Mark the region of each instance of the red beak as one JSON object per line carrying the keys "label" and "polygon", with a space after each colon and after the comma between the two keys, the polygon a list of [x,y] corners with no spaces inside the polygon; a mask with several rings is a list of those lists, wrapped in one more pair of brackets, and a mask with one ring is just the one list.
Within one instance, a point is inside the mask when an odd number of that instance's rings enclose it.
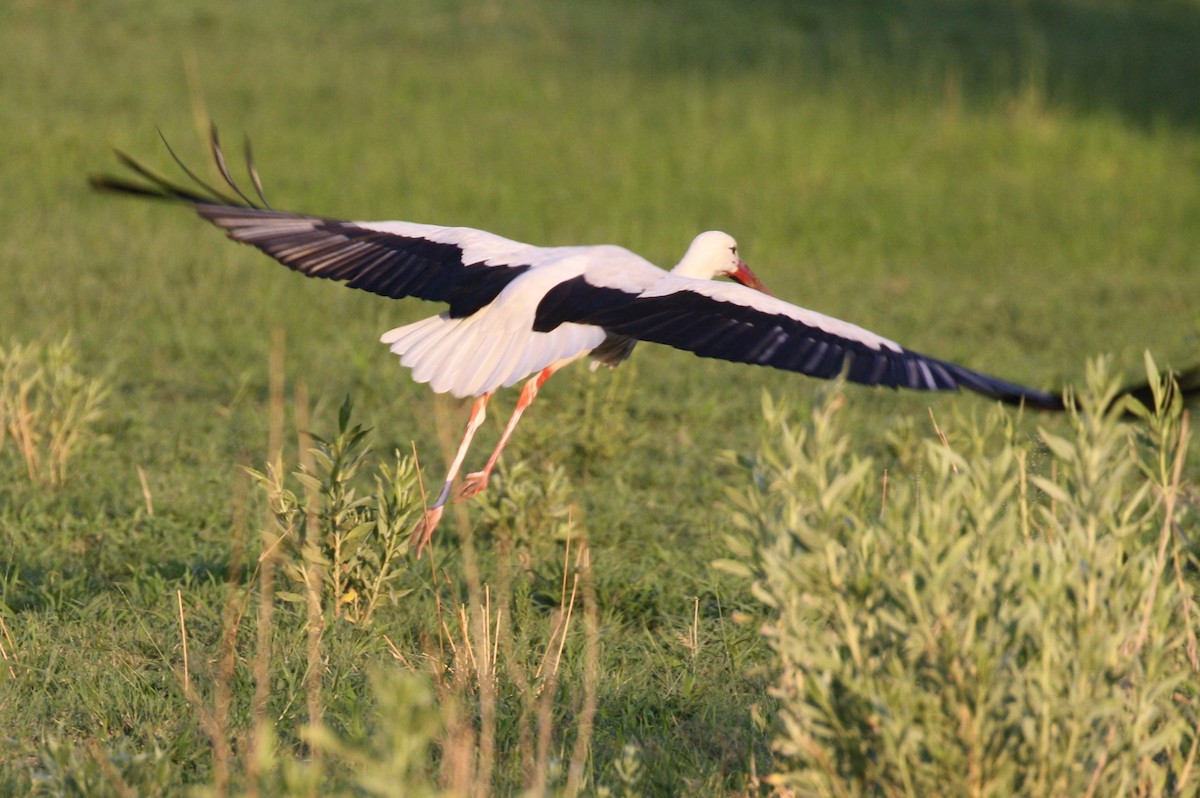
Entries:
{"label": "red beak", "polygon": [[746,265],[743,261],[739,260],[734,272],[730,274],[730,277],[737,282],[768,295],[773,296],[763,283]]}

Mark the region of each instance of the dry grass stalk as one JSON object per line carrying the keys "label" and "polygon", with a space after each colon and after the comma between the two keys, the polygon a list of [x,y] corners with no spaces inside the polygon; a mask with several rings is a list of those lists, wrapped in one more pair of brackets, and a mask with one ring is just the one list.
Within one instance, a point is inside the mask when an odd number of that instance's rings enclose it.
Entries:
{"label": "dry grass stalk", "polygon": [[[555,614],[554,626],[540,665],[534,676],[543,680],[537,689],[539,693],[536,709],[538,735],[532,777],[527,787],[530,795],[537,796],[545,795],[549,777],[550,744],[553,738],[554,726],[553,709],[557,691],[562,653],[570,626],[579,580],[577,573],[571,581],[571,591],[569,601],[565,593],[565,578],[560,601],[560,608]],[[546,668],[552,648],[554,652],[553,666]],[[564,561],[564,572],[567,565]]]}
{"label": "dry grass stalk", "polygon": [[1095,766],[1087,788],[1083,798],[1092,798],[1095,794],[1099,786],[1101,776],[1110,756],[1111,749],[1116,737],[1117,729],[1115,725],[1110,725],[1106,734],[1104,746],[1097,757]]}
{"label": "dry grass stalk", "polygon": [[186,622],[181,591],[177,591],[177,606],[179,616],[183,666],[177,673],[185,699],[197,714],[199,725],[209,740],[212,750],[212,794],[218,798],[228,795],[234,758],[233,739],[230,718],[238,632],[249,595],[240,588],[245,532],[246,481],[242,468],[235,485],[232,532],[232,543],[227,581],[226,597],[222,612],[221,633],[212,684],[211,706],[199,692],[192,679],[188,651]]}
{"label": "dry grass stalk", "polygon": [[1018,505],[1020,516],[1020,526],[1024,540],[1029,541],[1032,526],[1029,504],[1028,488],[1029,484],[1028,475],[1028,462],[1027,453],[1021,449],[1017,454],[1019,497]]}
{"label": "dry grass stalk", "polygon": [[183,678],[185,685],[190,684],[190,674],[186,624],[183,607],[182,596],[181,590],[176,589],[177,599],[183,662]]}
{"label": "dry grass stalk", "polygon": [[226,598],[222,613],[222,632],[218,646],[217,672],[213,684],[213,722],[221,741],[214,741],[214,788],[219,782],[225,789],[229,781],[233,756],[230,714],[236,657],[236,644],[242,616],[248,596],[244,595],[241,587],[246,530],[245,515],[247,485],[244,469],[238,469],[235,485],[231,554],[227,576]]}
{"label": "dry grass stalk", "polygon": [[229,763],[231,758],[228,731],[215,711],[209,707],[190,679],[183,679],[181,673],[177,673],[186,700],[196,714],[201,729],[208,738],[213,751],[212,795],[216,798],[222,798],[228,794],[229,778]]}
{"label": "dry grass stalk", "polygon": [[74,370],[75,353],[70,338],[54,344],[38,346],[12,345],[8,350],[0,348],[0,451],[6,448],[9,438],[22,459],[31,482],[60,486],[66,479],[69,461],[92,435],[92,427],[100,416],[100,408],[110,390],[103,380],[84,378]]}
{"label": "dry grass stalk", "polygon": [[[948,451],[952,451],[947,438],[936,419],[932,407],[928,407],[928,412],[936,434],[943,446]],[[958,470],[957,464],[951,459],[951,466],[954,473],[957,474]]]}
{"label": "dry grass stalk", "polygon": [[527,793],[532,796],[545,796],[549,773],[550,744],[553,737],[554,727],[553,711],[555,695],[557,691],[559,671],[556,667],[548,673],[541,686],[541,693],[538,700],[536,713],[538,734],[533,773],[527,787]]}
{"label": "dry grass stalk", "polygon": [[275,326],[272,331],[272,342],[268,364],[269,411],[268,418],[268,463],[278,463],[282,461],[286,410],[285,399],[285,339],[283,327]]}
{"label": "dry grass stalk", "polygon": [[197,714],[201,728],[210,741],[213,753],[213,770],[212,783],[213,795],[219,798],[228,794],[233,753],[230,713],[237,636],[245,599],[238,600],[244,534],[245,480],[240,478],[235,482],[233,538],[227,582],[227,592],[222,614],[222,633],[218,644],[217,667],[213,680],[213,696],[211,707],[196,689],[191,677],[187,651],[187,633],[181,593],[177,590],[177,598],[184,663],[182,672],[177,673],[185,698]]}
{"label": "dry grass stalk", "polygon": [[8,665],[8,670],[11,678],[16,678],[16,673],[14,666],[17,662],[15,643],[4,620],[3,615],[0,613],[0,632],[3,636],[3,640],[0,640],[0,655]]}
{"label": "dry grass stalk", "polygon": [[[439,663],[444,663],[448,646],[452,663],[450,682],[445,681],[442,665],[436,665],[435,679],[444,696],[464,696],[472,680],[477,686],[478,718],[478,738],[468,719],[455,715],[450,719],[443,742],[442,787],[452,792],[485,798],[491,794],[495,763],[496,723],[495,713],[496,687],[494,679],[481,677],[474,649],[480,647],[484,652],[484,662],[492,648],[487,643],[491,638],[488,600],[482,581],[469,520],[461,505],[455,504],[452,511],[460,540],[468,606],[481,608],[481,612],[467,613],[461,607],[455,620],[461,635],[461,645],[457,645],[444,616],[444,606],[440,596],[436,596],[439,634]],[[450,460],[457,445],[451,411],[458,403],[437,395],[432,401],[439,445],[446,461]],[[435,558],[436,543],[434,539],[428,548],[434,584],[441,580]],[[495,639],[501,639],[498,624]],[[481,641],[481,646],[476,646],[473,640]],[[423,480],[420,487],[424,496]]]}
{"label": "dry grass stalk", "polygon": [[1180,770],[1179,784],[1190,784],[1190,774],[1196,760],[1198,751],[1200,748],[1200,734],[1193,735],[1192,741],[1184,767]]}
{"label": "dry grass stalk", "polygon": [[[307,632],[306,645],[307,664],[305,678],[306,703],[309,725],[320,726],[323,718],[321,688],[322,665],[321,644],[324,628],[321,594],[323,580],[319,542],[320,533],[317,509],[319,500],[314,487],[309,484],[306,488],[306,532],[303,547],[305,601],[307,610],[306,627]],[[316,472],[311,451],[312,441],[310,433],[309,401],[306,385],[302,380],[295,387],[295,415],[298,434],[299,461],[302,471],[310,474]],[[312,744],[309,751],[313,761],[321,758],[320,748]]]}
{"label": "dry grass stalk", "polygon": [[[449,713],[441,747],[440,785],[450,792],[480,796],[492,795],[496,776],[496,701],[503,679],[514,685],[521,702],[516,721],[523,795],[543,796],[550,788],[556,729],[555,714],[567,638],[581,610],[585,627],[583,684],[579,702],[573,748],[567,767],[566,795],[578,795],[584,781],[596,711],[599,676],[599,613],[591,571],[590,552],[585,542],[568,539],[564,554],[559,606],[550,619],[549,633],[534,662],[527,664],[527,653],[518,651],[511,622],[512,575],[516,572],[510,539],[497,540],[499,553],[495,586],[482,582],[472,530],[459,518],[467,601],[451,612],[436,594],[439,633],[436,651],[431,640],[425,655],[432,668],[434,682],[444,701],[452,705],[475,702],[476,713]],[[447,574],[437,579],[451,585]],[[392,656],[405,661],[397,650]]]}
{"label": "dry grass stalk", "polygon": [[[496,684],[494,679],[481,677],[477,672],[479,724],[478,752],[473,793],[478,798],[486,798],[492,794],[492,782],[495,765],[496,731]],[[455,513],[462,540],[463,561],[469,600],[473,606],[485,608],[483,612],[477,613],[472,631],[475,638],[485,642],[484,651],[488,651],[486,644],[489,632],[489,624],[484,598],[485,590],[481,581],[472,532],[465,513],[460,506]],[[467,651],[471,652],[472,647],[467,645]]]}
{"label": "dry grass stalk", "polygon": [[36,430],[37,414],[30,409],[29,395],[39,380],[39,377],[29,377],[16,383],[16,393],[11,392],[12,384],[5,380],[5,406],[0,411],[0,426],[15,442],[25,464],[30,481],[38,481],[41,474],[39,444],[41,436]]}
{"label": "dry grass stalk", "polygon": [[599,663],[599,621],[598,604],[591,566],[590,550],[586,540],[582,540],[575,560],[580,579],[584,624],[584,655],[583,694],[576,724],[576,736],[568,768],[565,795],[569,798],[578,795],[582,787],[585,766],[588,758],[598,703]]}
{"label": "dry grass stalk", "polygon": [[560,607],[555,616],[555,624],[541,664],[535,673],[535,678],[541,678],[556,638],[558,643],[554,651],[554,661],[549,671],[549,675],[557,677],[567,634],[570,627],[578,586],[578,574],[572,580],[569,602],[565,594],[560,597]]}
{"label": "dry grass stalk", "polygon": [[689,597],[693,604],[693,619],[687,633],[682,636],[682,643],[694,660],[699,652],[698,618],[699,596]]}
{"label": "dry grass stalk", "polygon": [[136,469],[140,485],[147,514],[150,518],[154,516],[153,498],[150,490],[145,472],[142,466],[138,465]]}
{"label": "dry grass stalk", "polygon": [[1154,577],[1151,581],[1139,630],[1128,652],[1130,656],[1137,656],[1144,646],[1149,634],[1149,626],[1160,583],[1166,564],[1166,551],[1174,530],[1175,507],[1179,495],[1182,470],[1185,459],[1189,437],[1189,415],[1185,412],[1181,418],[1179,435],[1170,483],[1164,487],[1164,518],[1155,561]]}
{"label": "dry grass stalk", "polygon": [[88,754],[96,762],[104,776],[119,798],[137,798],[137,793],[113,766],[109,757],[100,747],[95,738],[88,738],[85,743]]}
{"label": "dry grass stalk", "polygon": [[1194,673],[1200,672],[1200,643],[1197,638],[1197,620],[1193,613],[1195,606],[1194,594],[1187,589],[1184,579],[1183,570],[1184,555],[1180,552],[1178,537],[1172,535],[1172,557],[1174,574],[1181,598],[1180,607],[1184,617],[1183,628],[1187,637],[1186,651],[1191,668]]}
{"label": "dry grass stalk", "polygon": [[408,659],[394,642],[385,634],[382,636],[389,649],[389,653],[407,670],[412,673],[416,673],[415,667],[410,663]]}
{"label": "dry grass stalk", "polygon": [[[447,723],[441,747],[442,754],[439,770],[439,784],[451,795],[467,796],[475,792],[477,761],[477,740],[475,727],[469,712],[449,711],[447,719]],[[451,701],[451,706],[458,706],[449,698],[443,698],[444,701]]]}
{"label": "dry grass stalk", "polygon": [[[498,635],[499,651],[503,659],[504,672],[513,683],[522,699],[523,707],[517,718],[517,743],[523,777],[527,784],[533,776],[535,769],[535,750],[533,736],[532,713],[530,707],[536,693],[532,687],[524,662],[516,655],[512,634]],[[502,609],[506,608],[511,591],[512,555],[511,540],[504,539],[499,541],[501,566],[498,572],[498,592]],[[563,590],[567,575],[564,569]]]}
{"label": "dry grass stalk", "polygon": [[269,743],[269,731],[271,722],[267,715],[267,705],[270,693],[270,663],[273,634],[274,610],[274,576],[276,568],[275,557],[271,555],[266,557],[261,564],[258,578],[259,596],[256,631],[255,653],[252,665],[252,675],[254,690],[251,705],[251,730],[246,759],[247,794],[253,798],[258,795],[259,767],[262,752]]}
{"label": "dry grass stalk", "polygon": [[[251,705],[251,729],[246,759],[247,796],[257,798],[259,792],[259,763],[268,739],[270,722],[267,716],[267,704],[270,692],[270,663],[274,617],[274,578],[277,565],[278,545],[286,535],[277,516],[267,504],[264,508],[262,534],[263,549],[259,556],[257,577],[259,601],[257,614],[255,652],[252,667],[254,690]],[[283,328],[276,326],[272,332],[272,343],[269,359],[269,401],[268,463],[275,464],[278,473],[282,471],[283,444],[285,417],[285,372]]]}
{"label": "dry grass stalk", "polygon": [[[535,677],[543,679],[533,692],[537,694],[536,713],[538,737],[531,770],[528,771],[526,787],[529,795],[545,796],[550,774],[550,749],[555,730],[553,713],[565,641],[570,630],[577,598],[582,589],[585,621],[584,682],[579,719],[576,725],[576,737],[568,767],[567,795],[576,795],[581,787],[594,721],[599,670],[598,641],[598,614],[594,586],[591,579],[590,552],[585,541],[581,541],[573,568],[570,559],[573,526],[569,524],[567,542],[564,552],[564,576],[560,589],[560,605],[548,643]],[[571,585],[569,597],[567,593],[567,576],[571,573]],[[554,650],[553,663],[547,670],[551,650]]]}
{"label": "dry grass stalk", "polygon": [[[428,643],[425,655],[441,700],[447,706],[456,707],[465,702],[460,701],[469,691],[473,673],[470,663],[475,660],[469,637],[471,625],[464,610],[455,614],[457,633],[462,635],[462,645],[455,643],[456,634],[447,622],[440,594],[435,594],[439,632],[436,652],[432,648],[432,642]],[[451,710],[447,712],[445,729],[441,743],[442,754],[439,771],[439,782],[447,792],[457,795],[468,795],[476,793],[479,739],[471,713]]]}

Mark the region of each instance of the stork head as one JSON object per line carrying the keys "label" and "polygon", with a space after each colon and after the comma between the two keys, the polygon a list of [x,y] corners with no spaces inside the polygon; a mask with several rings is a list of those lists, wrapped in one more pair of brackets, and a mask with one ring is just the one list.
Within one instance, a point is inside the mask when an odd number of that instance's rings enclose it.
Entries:
{"label": "stork head", "polygon": [[736,241],[728,234],[718,231],[710,231],[699,234],[693,241],[677,266],[671,272],[681,276],[703,279],[714,279],[725,275],[742,284],[768,294],[764,285],[739,257]]}

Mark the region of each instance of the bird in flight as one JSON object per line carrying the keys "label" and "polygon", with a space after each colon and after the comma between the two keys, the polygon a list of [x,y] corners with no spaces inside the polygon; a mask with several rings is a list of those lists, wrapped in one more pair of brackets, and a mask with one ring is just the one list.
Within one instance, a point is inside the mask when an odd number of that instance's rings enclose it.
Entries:
{"label": "bird in flight", "polygon": [[246,195],[232,176],[214,127],[211,138],[212,155],[226,186],[220,190],[202,180],[166,147],[191,184],[173,182],[118,150],[117,158],[140,179],[108,176],[92,177],[93,187],[111,192],[184,203],[236,241],[252,245],[294,271],[393,298],[414,297],[446,305],[441,314],[385,332],[381,337],[416,379],[436,392],[474,398],[464,435],[440,491],[412,534],[417,556],[432,537],[474,435],[484,419],[493,392],[526,379],[512,415],[483,470],[467,474],[457,496],[465,498],[481,492],[524,411],[553,372],[585,356],[611,368],[628,357],[637,341],[665,344],[704,357],[777,368],[824,379],[842,376],[850,382],[924,391],[970,391],[1001,402],[1051,410],[1064,410],[1063,398],[909,350],[859,326],[799,307],[772,296],[741,259],[733,237],[713,230],[696,236],[675,268],[667,272],[627,249],[615,245],[538,247],[479,230],[400,221],[364,222],[275,210],[268,203],[247,141],[245,158],[255,196]]}

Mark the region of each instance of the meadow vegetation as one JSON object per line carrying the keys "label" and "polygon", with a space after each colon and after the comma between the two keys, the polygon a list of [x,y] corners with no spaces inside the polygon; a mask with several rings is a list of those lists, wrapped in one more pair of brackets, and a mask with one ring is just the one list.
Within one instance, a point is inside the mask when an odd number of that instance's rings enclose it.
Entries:
{"label": "meadow vegetation", "polygon": [[772,784],[803,795],[1192,795],[1197,789],[1197,671],[1196,540],[1181,530],[1194,529],[1195,493],[1181,482],[1191,433],[1175,399],[1158,391],[1154,409],[1129,406],[1144,425],[1121,424],[1122,407],[1105,413],[1118,388],[1095,363],[1065,436],[1040,428],[1035,439],[1018,436],[1011,414],[993,411],[938,426],[939,435],[892,438],[912,459],[894,475],[850,450],[837,413],[845,399],[837,394],[797,425],[788,412],[768,402],[763,411],[770,432],[746,466],[754,475],[755,489],[731,495],[736,527],[726,568],[753,578],[755,593],[774,612],[764,631],[780,659],[776,688],[782,724]]}
{"label": "meadow vegetation", "polygon": [[[823,2],[496,2],[158,4],[135,0],[48,4],[20,0],[0,6],[0,230],[0,794],[89,795],[758,795],[1197,795],[1196,473],[1184,410],[1169,399],[1127,417],[1096,412],[1119,378],[1194,363],[1200,332],[1200,82],[1200,6],[1190,0]],[[997,409],[973,398],[866,391],[644,347],[616,372],[566,371],[545,385],[484,497],[452,507],[430,555],[414,560],[406,535],[462,426],[465,408],[411,383],[375,338],[432,310],[298,278],[178,210],[90,194],[85,175],[110,168],[112,144],[166,167],[156,125],[189,162],[205,163],[201,132],[211,117],[231,141],[251,133],[268,196],[278,207],[344,216],[468,224],[539,244],[619,242],[669,267],[699,229],[725,228],[774,292],[944,358],[1039,387],[1076,386],[1080,411],[1055,417]],[[486,453],[506,415],[500,398],[476,445]]]}

